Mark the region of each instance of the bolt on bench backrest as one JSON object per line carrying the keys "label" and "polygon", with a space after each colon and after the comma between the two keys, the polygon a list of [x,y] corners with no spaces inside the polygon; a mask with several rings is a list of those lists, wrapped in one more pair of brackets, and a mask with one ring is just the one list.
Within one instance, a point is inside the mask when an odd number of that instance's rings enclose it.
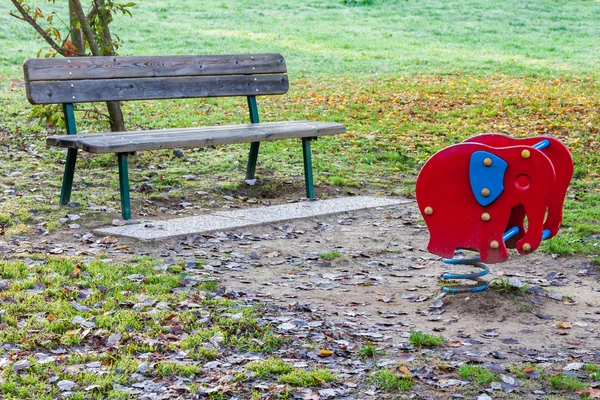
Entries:
{"label": "bolt on bench backrest", "polygon": [[289,87],[284,57],[279,54],[248,54],[242,55],[157,56],[131,57],[91,57],[28,59],[24,65],[27,99],[33,104],[49,104],[112,101],[193,98],[206,97],[253,96],[286,93]]}

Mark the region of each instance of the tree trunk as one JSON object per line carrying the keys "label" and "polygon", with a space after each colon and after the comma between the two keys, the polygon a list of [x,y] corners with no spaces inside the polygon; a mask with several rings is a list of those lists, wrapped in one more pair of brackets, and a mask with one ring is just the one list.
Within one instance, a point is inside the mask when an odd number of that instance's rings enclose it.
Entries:
{"label": "tree trunk", "polygon": [[[80,22],[81,28],[89,46],[90,50],[94,56],[99,56],[103,55],[100,50],[98,44],[95,39],[86,16],[81,5],[80,0],[70,0],[70,4],[72,4],[75,12]],[[106,102],[107,108],[109,113],[110,121],[111,131],[115,132],[120,131],[125,131],[125,126],[123,116],[120,105],[120,102],[116,101]],[[107,25],[105,29],[109,29]]]}
{"label": "tree trunk", "polygon": [[104,55],[116,55],[109,26],[112,19],[111,15],[106,11],[104,0],[94,0],[94,6],[96,9],[102,29],[101,32],[102,32],[101,36],[103,43],[102,50]]}
{"label": "tree trunk", "polygon": [[[106,56],[111,55],[115,55],[115,50],[113,46],[112,39],[109,27],[110,20],[110,16],[106,11],[104,7],[104,0],[95,0],[98,14],[102,27],[102,39],[104,43],[102,47]],[[116,101],[111,102],[106,102],[110,118],[111,131],[115,132],[122,131],[126,131],[120,102]]]}
{"label": "tree trunk", "polygon": [[79,21],[77,17],[77,13],[75,11],[72,0],[69,0],[70,27],[70,34],[71,42],[74,47],[79,54],[85,54],[85,44],[82,32],[79,26]]}
{"label": "tree trunk", "polygon": [[121,132],[126,130],[125,127],[124,120],[121,108],[119,101],[111,101],[106,103],[110,118],[111,131],[116,132]]}
{"label": "tree trunk", "polygon": [[90,27],[89,23],[81,5],[80,0],[70,0],[70,4],[76,16],[79,21],[83,34],[87,42],[91,52],[93,56],[101,56],[98,46],[95,40],[94,35]]}

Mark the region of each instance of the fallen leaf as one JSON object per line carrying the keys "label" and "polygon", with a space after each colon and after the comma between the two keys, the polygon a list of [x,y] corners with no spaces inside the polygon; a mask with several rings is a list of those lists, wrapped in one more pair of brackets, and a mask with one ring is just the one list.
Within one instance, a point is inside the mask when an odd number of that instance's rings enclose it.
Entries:
{"label": "fallen leaf", "polygon": [[13,366],[13,370],[16,372],[23,370],[26,370],[30,368],[30,363],[29,361],[25,359],[26,360],[21,360],[16,362]]}
{"label": "fallen leaf", "polygon": [[288,331],[297,328],[297,327],[298,326],[293,323],[290,322],[287,322],[280,324],[278,327],[279,330]]}
{"label": "fallen leaf", "polygon": [[548,297],[554,300],[558,301],[562,301],[563,297],[564,296],[560,293],[556,292],[548,292]]}
{"label": "fallen leaf", "polygon": [[541,376],[539,372],[530,367],[526,367],[528,368],[525,368],[524,372],[529,379],[539,379]]}
{"label": "fallen leaf", "polygon": [[570,363],[564,367],[563,370],[566,371],[577,371],[581,369],[584,365],[584,363]]}
{"label": "fallen leaf", "polygon": [[402,372],[405,376],[412,376],[412,374],[409,369],[405,366],[402,365],[398,367],[398,370]]}
{"label": "fallen leaf", "polygon": [[509,278],[508,282],[510,286],[518,288],[522,288],[523,287],[523,283],[517,278],[516,277],[513,277]]}
{"label": "fallen leaf", "polygon": [[457,368],[455,366],[445,365],[439,365],[438,368],[443,371],[451,371]]}
{"label": "fallen leaf", "polygon": [[589,387],[585,389],[580,389],[575,392],[577,394],[587,396],[588,398],[595,399],[600,399],[600,389],[596,389],[591,387]]}
{"label": "fallen leaf", "polygon": [[490,329],[487,329],[482,332],[482,336],[487,337],[494,337],[499,336],[499,334],[494,327]]}
{"label": "fallen leaf", "polygon": [[111,334],[106,340],[106,345],[109,346],[115,345],[121,340],[122,336],[123,335],[116,333],[118,334]]}
{"label": "fallen leaf", "polygon": [[321,349],[319,353],[320,356],[323,357],[329,357],[333,355],[333,351],[328,350],[324,349]]}
{"label": "fallen leaf", "polygon": [[571,329],[573,325],[567,322],[561,321],[557,321],[555,324],[556,327],[562,329]]}
{"label": "fallen leaf", "polygon": [[72,381],[68,380],[62,380],[58,382],[57,385],[62,391],[67,391],[73,389],[76,385],[76,383]]}
{"label": "fallen leaf", "polygon": [[395,300],[395,294],[385,294],[379,293],[376,295],[378,301],[383,301],[381,302],[387,303],[391,302]]}

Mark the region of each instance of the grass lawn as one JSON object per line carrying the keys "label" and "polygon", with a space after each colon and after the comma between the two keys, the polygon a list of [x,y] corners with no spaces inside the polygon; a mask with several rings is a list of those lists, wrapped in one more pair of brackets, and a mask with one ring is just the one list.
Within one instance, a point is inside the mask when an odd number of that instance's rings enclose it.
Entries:
{"label": "grass lawn", "polygon": [[[595,1],[545,1],[527,2],[511,0],[501,2],[471,1],[374,1],[315,0],[300,2],[286,0],[275,2],[261,0],[250,2],[227,1],[201,2],[190,0],[170,1],[146,0],[138,4],[133,18],[123,17],[116,22],[115,32],[123,39],[122,55],[248,52],[280,52],[288,58],[292,75],[335,74],[365,76],[373,73],[397,76],[449,74],[531,76],[554,78],[558,75],[587,76],[598,74],[600,4]],[[33,56],[41,46],[34,38],[29,27],[8,15],[9,4],[5,1],[0,7],[0,21],[4,29],[0,36],[4,48],[9,49],[0,56],[1,72],[9,78],[20,77],[18,67],[24,58]],[[58,2],[56,9],[64,16],[66,2]],[[51,5],[45,5],[42,10],[49,10]]]}
{"label": "grass lawn", "polygon": [[[598,62],[600,4],[596,2],[542,2],[526,6],[519,2],[492,4],[488,2],[429,2],[425,4],[398,2],[377,2],[353,6],[337,1],[317,1],[299,5],[293,2],[263,3],[212,3],[201,6],[192,1],[173,2],[168,8],[161,2],[147,1],[137,6],[134,18],[120,17],[115,31],[124,39],[121,54],[214,53],[219,52],[282,52],[287,58],[292,80],[290,93],[281,99],[262,99],[262,121],[309,118],[331,120],[348,124],[348,135],[340,138],[325,138],[317,143],[317,183],[341,186],[371,186],[406,194],[413,193],[413,179],[419,166],[436,150],[475,134],[492,131],[518,135],[552,134],[564,140],[574,152],[577,173],[566,205],[564,233],[546,245],[547,250],[562,254],[597,254],[600,212],[598,117]],[[45,191],[7,198],[0,208],[12,213],[1,217],[9,229],[33,222],[27,204],[40,204],[46,213],[55,210],[62,152],[42,150],[44,128],[27,120],[30,110],[22,93],[20,63],[41,48],[26,25],[8,15],[7,5],[0,6],[0,21],[6,28],[0,36],[3,48],[12,49],[0,55],[0,74],[4,89],[1,94],[0,126],[4,140],[2,184],[24,193],[32,181],[15,177],[47,172]],[[243,100],[210,100],[131,103],[125,105],[130,127],[157,127],[239,122],[247,118]],[[215,187],[209,176],[216,173],[226,175],[216,186],[228,192],[238,189],[246,146],[231,146],[205,154],[190,154],[196,165],[195,171],[208,177],[190,185],[192,190]],[[88,158],[78,167],[90,189],[76,194],[76,202],[94,196],[94,204],[119,206],[114,190],[94,192],[94,188],[116,188],[112,156]],[[133,185],[148,182],[156,184],[158,189],[183,185],[182,173],[190,169],[177,160],[167,163],[170,153],[152,152],[139,156],[136,167],[141,171],[154,164],[170,164],[158,178],[133,172]],[[262,146],[261,166],[280,175],[291,170],[299,176],[299,153],[287,141]],[[46,159],[33,165],[28,157],[17,150],[40,151]],[[84,130],[104,129],[93,119],[82,118]],[[278,191],[277,179],[271,179],[267,194]],[[170,196],[189,197],[185,190]]]}
{"label": "grass lawn", "polygon": [[[417,170],[436,150],[482,132],[502,132],[517,136],[548,134],[561,138],[572,150],[577,167],[566,205],[563,232],[543,247],[551,253],[597,255],[600,229],[600,190],[599,97],[600,3],[593,1],[523,3],[517,0],[498,3],[482,1],[460,2],[343,1],[279,2],[208,2],[201,4],[191,0],[166,3],[148,0],[136,5],[134,17],[119,16],[114,29],[123,40],[121,55],[258,52],[281,52],[287,59],[291,80],[291,91],[283,97],[260,98],[261,120],[312,119],[336,121],[348,125],[347,136],[320,139],[315,145],[316,184],[413,195]],[[0,219],[10,233],[24,233],[40,222],[56,229],[56,202],[60,185],[63,151],[44,149],[45,127],[28,119],[31,109],[23,96],[21,62],[43,46],[24,23],[8,15],[9,5],[0,5],[0,22],[5,28],[0,35],[3,51],[0,55],[0,127],[3,149],[0,182],[5,188]],[[199,189],[214,194],[236,194],[242,180],[247,144],[197,152],[187,151],[185,159],[173,159],[170,151],[143,153],[133,162],[132,187],[150,184],[154,193],[133,195],[134,214],[140,198],[166,198],[207,202],[194,196]],[[208,99],[187,101],[131,102],[124,105],[129,128],[166,127],[243,122],[248,119],[243,99]],[[114,156],[84,157],[78,164],[74,201],[119,208]],[[257,196],[273,196],[291,179],[301,186],[301,159],[298,147],[287,141],[262,145],[258,172],[268,175],[266,187]],[[83,105],[78,114],[81,132],[107,129]],[[182,177],[191,173],[202,177],[191,183]],[[64,4],[54,6],[61,16],[65,13]],[[41,217],[31,216],[32,207],[42,212]],[[158,165],[161,173],[151,172]]]}
{"label": "grass lawn", "polygon": [[[156,376],[180,376],[199,375],[199,364],[232,354],[249,352],[270,353],[279,348],[287,339],[260,321],[262,307],[248,307],[214,294],[218,282],[198,280],[187,287],[181,284],[182,265],[169,265],[168,269],[157,268],[161,263],[146,257],[135,257],[126,265],[107,264],[101,261],[83,262],[76,260],[54,259],[23,262],[0,261],[0,272],[4,279],[15,280],[9,290],[3,292],[3,317],[0,323],[0,342],[19,346],[9,350],[11,354],[30,352],[31,356],[23,359],[27,364],[26,373],[18,374],[4,364],[0,370],[0,394],[9,399],[35,398],[48,399],[57,398],[61,386],[52,383],[63,380],[77,383],[74,398],[128,398],[128,394],[118,390],[116,385],[129,382],[128,376],[138,371],[140,354],[184,352],[188,355],[188,363],[177,360],[150,364]],[[55,351],[62,348],[74,349],[68,354],[41,358],[37,351]],[[190,393],[195,393],[200,387],[192,384]],[[182,332],[191,332],[182,339]],[[101,352],[98,346],[107,346]]]}
{"label": "grass lawn", "polygon": [[[414,180],[420,167],[435,151],[479,133],[501,132],[516,136],[551,135],[562,139],[572,150],[576,166],[574,179],[568,193],[561,233],[544,244],[540,250],[561,255],[581,255],[600,265],[600,81],[600,1],[441,1],[366,1],[318,0],[306,1],[175,1],[143,0],[134,8],[134,18],[120,16],[112,29],[122,38],[121,55],[281,52],[286,58],[290,76],[290,92],[282,97],[259,98],[260,120],[311,119],[345,123],[348,134],[320,139],[313,144],[317,194],[324,198],[328,193],[377,193],[414,196]],[[21,64],[44,46],[25,23],[9,16],[10,2],[1,2],[0,9],[0,229],[6,235],[35,235],[64,228],[59,218],[70,212],[58,207],[64,151],[44,148],[46,133],[60,131],[29,118],[32,108],[25,99]],[[141,212],[156,216],[161,205],[172,209],[187,201],[204,207],[226,195],[276,199],[288,190],[301,195],[303,184],[300,145],[289,140],[262,144],[257,173],[266,181],[260,188],[248,189],[243,180],[248,145],[184,151],[184,157],[174,157],[171,151],[141,153],[131,161],[132,206],[134,218]],[[85,304],[98,305],[78,314],[95,323],[103,338],[113,334],[159,338],[176,329],[174,321],[199,330],[205,336],[169,344],[169,351],[185,350],[201,361],[215,356],[206,340],[222,334],[224,347],[251,350],[257,340],[277,346],[281,337],[256,324],[262,310],[239,311],[234,303],[211,299],[209,287],[198,303],[208,312],[213,328],[202,331],[186,307],[146,317],[129,311],[123,304],[140,301],[139,291],[175,304],[186,297],[172,298],[180,270],[163,274],[153,269],[154,260],[138,259],[130,265],[105,268],[105,278],[93,284],[114,289],[109,294],[94,289]],[[86,326],[74,323],[68,292],[52,289],[44,301],[23,295],[42,279],[46,288],[76,285],[87,289],[92,278],[104,266],[100,261],[84,266],[62,259],[43,264],[8,261],[0,265],[2,278],[19,281],[4,295],[18,300],[1,320],[0,342],[19,341],[25,349],[77,346],[85,339]],[[244,99],[202,99],[198,100],[124,103],[129,129],[240,123],[249,120]],[[81,204],[82,221],[101,219],[105,223],[120,215],[116,161],[113,155],[83,156],[78,161],[73,201]],[[94,354],[82,359],[64,358],[64,365],[101,361],[106,375],[81,378],[100,397],[117,396],[108,382],[137,367],[129,358],[131,353],[155,351],[153,343],[109,355]],[[0,374],[1,391],[14,398],[35,393],[55,394],[34,378],[27,382],[7,369]],[[77,112],[80,133],[107,129],[106,123],[97,120],[90,105],[82,105]],[[31,369],[41,376],[67,376],[31,358]],[[161,364],[160,373],[195,374],[193,367]],[[55,7],[63,17],[67,2],[42,3],[45,10]],[[300,372],[294,370],[284,375],[288,382],[304,382]],[[110,214],[93,211],[92,206],[117,210]],[[142,281],[127,278],[135,273],[146,276]],[[239,322],[228,317],[244,312]],[[231,333],[243,331],[237,340]]]}

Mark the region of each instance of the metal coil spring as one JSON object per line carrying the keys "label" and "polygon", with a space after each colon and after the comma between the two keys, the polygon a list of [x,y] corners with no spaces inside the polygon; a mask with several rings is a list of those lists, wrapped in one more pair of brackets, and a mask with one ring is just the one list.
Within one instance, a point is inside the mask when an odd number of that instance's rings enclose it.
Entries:
{"label": "metal coil spring", "polygon": [[[490,272],[488,267],[485,263],[481,262],[480,257],[465,259],[444,259],[444,263],[450,265],[468,265],[482,269],[482,271],[469,274],[460,274],[444,273],[441,278],[445,280],[459,280],[464,279],[476,281],[480,284],[474,287],[466,288],[460,288],[442,287],[444,292],[452,293],[475,292],[486,290],[489,285],[489,281],[481,280],[479,278],[486,275]],[[515,226],[504,232],[503,239],[505,242],[514,236],[519,233],[519,228]],[[542,240],[546,240],[550,235],[550,230],[543,230]]]}

